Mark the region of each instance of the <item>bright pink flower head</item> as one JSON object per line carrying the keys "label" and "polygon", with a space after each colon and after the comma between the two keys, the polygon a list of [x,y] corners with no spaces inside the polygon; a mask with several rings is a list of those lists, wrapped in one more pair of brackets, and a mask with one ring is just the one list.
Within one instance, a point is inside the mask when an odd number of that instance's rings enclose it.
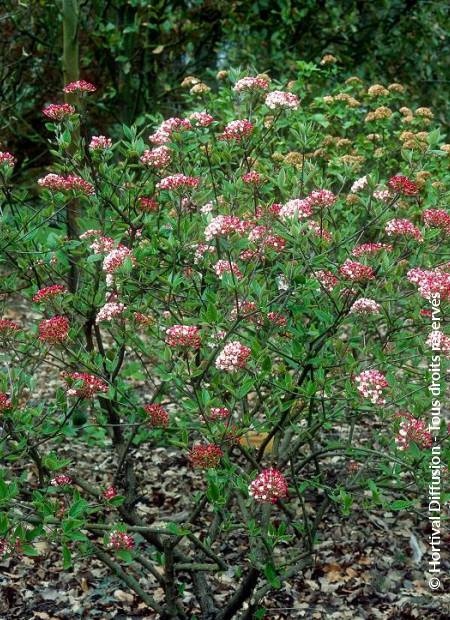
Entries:
{"label": "bright pink flower head", "polygon": [[149,140],[152,144],[161,145],[168,143],[171,139],[172,134],[183,130],[191,128],[191,124],[188,119],[184,119],[173,117],[163,121],[155,133],[149,136]]}
{"label": "bright pink flower head", "polygon": [[281,219],[292,219],[294,218],[303,219],[311,216],[313,212],[311,205],[308,199],[294,199],[289,201],[280,208],[279,215]]}
{"label": "bright pink flower head", "polygon": [[55,316],[49,319],[41,321],[38,327],[39,331],[39,340],[52,344],[60,343],[67,339],[70,325],[68,319],[62,316]]}
{"label": "bright pink flower head", "polygon": [[188,458],[192,465],[195,467],[203,469],[215,468],[219,463],[223,453],[222,449],[217,444],[198,444],[193,446],[189,453]]}
{"label": "bright pink flower head", "polygon": [[236,216],[226,215],[219,215],[212,219],[205,229],[204,233],[206,241],[210,241],[213,237],[226,236],[236,233],[241,234],[245,231],[245,222]]}
{"label": "bright pink flower head", "polygon": [[441,300],[445,300],[450,299],[450,273],[448,273],[439,269],[429,270],[423,270],[419,268],[415,268],[408,271],[407,275],[407,279],[418,286],[418,292],[423,298],[428,299],[434,294],[439,294]]}
{"label": "bright pink flower head", "polygon": [[332,192],[328,190],[324,189],[320,189],[312,192],[308,195],[306,199],[309,203],[311,207],[315,208],[316,207],[321,208],[326,207],[330,207],[335,204],[337,200],[337,196]]}
{"label": "bright pink flower head", "polygon": [[144,411],[149,415],[150,422],[153,427],[157,427],[166,428],[169,423],[169,415],[162,405],[156,403],[152,404],[144,405]]}
{"label": "bright pink flower head", "polygon": [[405,176],[399,175],[390,178],[387,184],[390,189],[395,192],[404,195],[409,196],[413,196],[419,194],[419,189],[417,185],[412,181]]}
{"label": "bright pink flower head", "polygon": [[431,434],[428,430],[426,422],[422,420],[414,418],[409,412],[401,412],[397,414],[401,419],[398,434],[395,441],[399,450],[407,450],[411,443],[415,443],[419,448],[424,449],[431,448],[433,441]]}
{"label": "bright pink flower head", "polygon": [[230,417],[230,412],[228,408],[222,407],[211,407],[208,417],[209,420],[214,421],[222,420],[226,419]]}
{"label": "bright pink flower head", "polygon": [[358,262],[347,259],[344,263],[340,268],[339,271],[344,278],[351,281],[356,282],[364,282],[375,279],[375,273],[372,267],[364,265]]}
{"label": "bright pink flower head", "polygon": [[80,177],[76,175],[68,175],[66,178],[66,189],[82,193],[82,194],[91,195],[96,194],[93,185]]}
{"label": "bright pink flower head", "polygon": [[173,325],[166,330],[166,337],[165,341],[169,346],[176,347],[181,347],[197,349],[201,346],[200,330],[197,326]]}
{"label": "bright pink flower head", "polygon": [[72,105],[65,103],[63,104],[50,104],[42,110],[43,114],[49,118],[54,121],[60,122],[66,118],[75,114],[76,110]]}
{"label": "bright pink flower head", "polygon": [[372,404],[383,404],[386,402],[383,396],[383,389],[387,388],[389,385],[384,375],[377,370],[368,370],[362,372],[354,378],[355,379],[359,393],[365,398],[370,400]]}
{"label": "bright pink flower head", "polygon": [[371,299],[365,298],[360,298],[355,301],[351,307],[349,311],[350,314],[367,315],[380,313],[381,307],[378,303]]}
{"label": "bright pink flower head", "polygon": [[256,185],[260,183],[261,183],[261,176],[258,172],[254,171],[250,171],[242,176],[243,183]]}
{"label": "bright pink flower head", "polygon": [[68,485],[72,484],[72,480],[70,476],[63,474],[59,474],[49,481],[52,486],[61,486]]}
{"label": "bright pink flower head", "polygon": [[102,493],[102,496],[108,501],[109,501],[117,496],[117,491],[115,487],[111,485],[112,486],[107,487]]}
{"label": "bright pink flower head", "polygon": [[196,125],[202,127],[206,127],[210,125],[214,120],[214,118],[209,114],[205,112],[194,112],[189,116],[189,120],[194,121]]}
{"label": "bright pink flower head", "polygon": [[112,140],[106,136],[100,135],[102,136],[92,136],[89,146],[89,150],[94,151],[98,151],[107,150],[112,148]]}
{"label": "bright pink flower head", "polygon": [[108,385],[101,379],[93,375],[87,373],[73,372],[64,374],[64,380],[68,383],[67,396],[75,396],[81,398],[91,398],[99,393],[104,393],[108,391]]}
{"label": "bright pink flower head", "polygon": [[369,255],[376,254],[379,252],[384,250],[389,252],[393,250],[393,246],[389,244],[381,243],[367,243],[356,246],[352,251],[352,256],[359,257],[365,255]]}
{"label": "bright pink flower head", "polygon": [[200,179],[198,178],[187,176],[178,172],[177,174],[163,178],[160,182],[157,183],[156,187],[161,190],[173,190],[187,188],[195,188],[200,184]]}
{"label": "bright pink flower head", "polygon": [[223,133],[219,135],[218,139],[226,141],[235,141],[239,142],[243,139],[248,137],[252,134],[254,127],[252,123],[246,119],[232,121],[225,126]]}
{"label": "bright pink flower head", "polygon": [[147,213],[148,212],[154,212],[158,211],[159,207],[158,203],[154,198],[150,197],[143,196],[139,198],[139,206],[141,210],[142,211]]}
{"label": "bright pink flower head", "polygon": [[282,314],[281,313],[272,311],[267,314],[267,319],[274,325],[278,327],[285,327],[287,324],[287,318]]}
{"label": "bright pink flower head", "polygon": [[251,349],[238,341],[232,341],[226,345],[216,358],[215,365],[217,369],[233,373],[246,367],[248,361],[251,354]]}
{"label": "bright pink flower head", "polygon": [[273,468],[265,469],[249,484],[249,494],[257,503],[267,503],[276,504],[280,500],[288,497],[288,487],[286,479],[280,471]]}
{"label": "bright pink flower head", "polygon": [[127,247],[121,244],[117,248],[112,250],[105,256],[102,267],[105,272],[109,274],[113,273],[122,266],[127,259],[131,260],[132,264],[135,264],[135,258],[131,250]]}
{"label": "bright pink flower head", "polygon": [[36,293],[32,299],[35,302],[39,303],[48,301],[55,298],[55,297],[63,294],[67,292],[66,286],[61,285],[52,285],[39,290]]}
{"label": "bright pink flower head", "polygon": [[385,231],[388,236],[398,236],[411,237],[415,239],[420,242],[424,240],[421,232],[410,220],[406,219],[394,219],[387,222],[385,227]]}
{"label": "bright pink flower head", "polygon": [[273,110],[278,109],[290,109],[297,110],[300,104],[299,98],[295,94],[276,90],[271,92],[266,96],[265,103],[267,107]]}
{"label": "bright pink flower head", "polygon": [[166,146],[162,145],[162,146],[157,147],[150,150],[145,150],[143,154],[140,159],[141,163],[147,166],[151,166],[158,169],[166,167],[170,164],[171,160],[171,150]]}
{"label": "bright pink flower head", "polygon": [[113,531],[110,533],[108,546],[115,550],[129,550],[134,548],[135,544],[133,536],[121,531]]}
{"label": "bright pink flower head", "polygon": [[0,151],[0,167],[5,166],[9,168],[13,168],[15,164],[16,160],[14,156],[10,153],[8,152],[4,152]]}
{"label": "bright pink flower head", "polygon": [[75,81],[70,83],[65,86],[63,90],[66,94],[75,93],[95,92],[97,90],[95,85],[84,80]]}
{"label": "bright pink flower head", "polygon": [[248,76],[238,80],[233,88],[234,91],[239,93],[247,91],[260,91],[267,90],[269,86],[269,81],[263,78],[259,77],[252,77]]}
{"label": "bright pink flower head", "polygon": [[10,399],[8,397],[6,393],[0,392],[0,413],[3,413],[12,409],[12,403]]}
{"label": "bright pink flower head", "polygon": [[0,319],[0,335],[5,336],[10,336],[14,333],[18,331],[20,331],[20,329],[19,325],[15,322],[9,319]]}
{"label": "bright pink flower head", "polygon": [[327,270],[320,270],[316,271],[314,275],[324,289],[330,292],[339,284],[338,278],[331,272]]}
{"label": "bright pink flower head", "polygon": [[237,264],[233,262],[227,260],[221,259],[217,261],[213,268],[217,276],[221,279],[223,278],[224,274],[230,274],[234,276],[234,277],[238,279],[242,278],[242,274]]}
{"label": "bright pink flower head", "polygon": [[117,317],[121,317],[126,308],[124,304],[113,301],[111,302],[107,302],[99,311],[96,317],[95,321],[97,324],[103,321],[110,321]]}
{"label": "bright pink flower head", "polygon": [[425,209],[422,214],[424,222],[426,227],[431,228],[440,228],[449,235],[450,233],[450,215],[445,210],[441,209]]}
{"label": "bright pink flower head", "polygon": [[62,191],[66,190],[66,178],[60,175],[55,174],[51,173],[42,178],[38,179],[38,183],[41,187],[57,191]]}

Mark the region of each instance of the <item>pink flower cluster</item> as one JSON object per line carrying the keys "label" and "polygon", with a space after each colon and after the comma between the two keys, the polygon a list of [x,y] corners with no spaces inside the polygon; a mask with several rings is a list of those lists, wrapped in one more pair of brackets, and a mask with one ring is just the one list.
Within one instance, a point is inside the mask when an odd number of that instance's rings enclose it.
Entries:
{"label": "pink flower cluster", "polygon": [[419,294],[425,299],[429,299],[434,294],[439,294],[442,301],[443,300],[450,299],[450,274],[437,268],[433,270],[425,270],[418,268],[413,268],[407,272],[407,279],[412,283],[417,285]]}
{"label": "pink flower cluster", "polygon": [[196,247],[194,257],[194,263],[197,264],[201,261],[205,254],[210,253],[214,253],[216,248],[214,246],[206,244],[197,244]]}
{"label": "pink flower cluster", "polygon": [[249,358],[251,354],[251,349],[238,341],[232,341],[226,345],[216,358],[215,365],[217,369],[233,373],[246,367]]}
{"label": "pink flower cluster", "polygon": [[376,314],[380,312],[381,306],[375,301],[371,299],[365,298],[360,298],[355,301],[352,305],[349,311],[350,314],[358,314],[363,315]]}
{"label": "pink flower cluster", "polygon": [[422,214],[424,222],[426,227],[433,228],[440,228],[449,235],[450,233],[450,215],[445,210],[441,209],[425,209]]}
{"label": "pink flower cluster", "polygon": [[266,79],[258,77],[252,77],[248,76],[241,79],[237,81],[233,88],[234,91],[239,93],[247,91],[267,90],[269,86],[269,83]]}
{"label": "pink flower cluster", "polygon": [[166,337],[165,341],[169,346],[178,347],[178,346],[196,349],[200,348],[201,344],[200,332],[198,326],[177,325],[173,325],[166,330]]}
{"label": "pink flower cluster", "polygon": [[223,453],[222,449],[217,444],[198,444],[193,446],[188,455],[189,460],[193,466],[203,469],[215,468],[219,463]]}
{"label": "pink flower cluster", "polygon": [[106,136],[100,135],[102,136],[92,136],[89,146],[89,150],[94,151],[99,151],[104,150],[111,149],[112,145],[112,140]]}
{"label": "pink flower cluster", "polygon": [[166,177],[157,183],[156,187],[161,190],[175,190],[181,188],[189,188],[187,187],[195,188],[199,185],[200,179],[198,178],[187,176],[181,173],[177,173],[177,174]]}
{"label": "pink flower cluster", "polygon": [[427,425],[425,421],[415,418],[407,412],[397,414],[401,419],[398,434],[395,441],[399,450],[407,450],[411,443],[415,443],[418,447],[424,449],[429,448],[433,445],[433,440],[431,434],[427,429]]}
{"label": "pink flower cluster", "polygon": [[270,322],[278,327],[285,327],[287,324],[287,318],[282,314],[278,312],[272,311],[267,314],[267,318]]}
{"label": "pink flower cluster", "polygon": [[15,332],[19,331],[20,329],[19,325],[15,322],[9,319],[0,319],[0,334],[8,336]]}
{"label": "pink flower cluster", "polygon": [[312,215],[312,208],[310,202],[306,199],[292,199],[283,205],[279,211],[279,215],[281,219],[290,219],[297,218],[301,219],[309,217]]}
{"label": "pink flower cluster", "polygon": [[170,164],[171,160],[171,151],[167,146],[163,145],[149,150],[145,150],[143,154],[140,158],[141,163],[148,166],[152,166],[156,168],[162,168],[166,167]]}
{"label": "pink flower cluster", "polygon": [[327,270],[320,270],[316,271],[314,275],[324,289],[330,292],[339,284],[339,279],[331,272]]}
{"label": "pink flower cluster", "polygon": [[0,413],[3,413],[12,409],[12,403],[10,399],[8,397],[6,393],[0,392]]}
{"label": "pink flower cluster", "polygon": [[252,123],[246,119],[236,120],[232,121],[225,126],[223,133],[219,135],[218,140],[232,141],[234,140],[239,142],[243,139],[248,137],[253,133],[254,127]]}
{"label": "pink flower cluster", "polygon": [[239,280],[243,275],[240,270],[237,264],[234,262],[222,259],[218,260],[213,268],[217,276],[221,279],[223,278],[224,274],[228,273],[232,275]]}
{"label": "pink flower cluster", "polygon": [[112,274],[124,264],[125,260],[129,258],[135,265],[135,259],[131,250],[127,247],[121,244],[117,248],[110,251],[104,258],[102,267],[105,272],[109,274]]}
{"label": "pink flower cluster", "polygon": [[375,279],[375,273],[372,267],[364,265],[358,262],[347,259],[344,263],[339,270],[342,276],[348,280],[355,282],[365,282],[369,280]]}
{"label": "pink flower cluster", "polygon": [[421,232],[410,220],[406,219],[395,219],[388,221],[385,227],[385,231],[388,236],[402,236],[411,237],[415,239],[420,242],[424,241],[423,240],[423,236]]}
{"label": "pink flower cluster", "polygon": [[163,121],[155,133],[149,136],[149,140],[152,144],[161,145],[166,144],[170,142],[172,133],[182,130],[191,128],[191,124],[189,120],[175,117],[172,117]]}
{"label": "pink flower cluster", "polygon": [[189,120],[194,120],[196,124],[201,127],[206,127],[210,125],[214,120],[213,116],[205,112],[195,112],[191,114],[190,113]]}
{"label": "pink flower cluster", "polygon": [[66,286],[61,285],[52,285],[39,290],[33,297],[31,301],[39,303],[47,301],[67,292]]}
{"label": "pink flower cluster", "polygon": [[356,246],[352,251],[352,256],[359,257],[364,255],[368,255],[375,254],[383,250],[388,251],[393,251],[393,246],[389,244],[381,243],[366,243]]}
{"label": "pink flower cluster", "polygon": [[281,499],[288,497],[288,487],[286,479],[280,471],[274,468],[267,469],[264,469],[250,484],[248,488],[249,494],[257,503],[267,503],[276,504]]}
{"label": "pink flower cluster", "polygon": [[59,474],[49,481],[52,486],[61,486],[68,485],[72,484],[72,479],[70,476],[63,474]]}
{"label": "pink flower cluster", "polygon": [[62,104],[51,104],[46,107],[42,110],[43,114],[52,120],[59,122],[70,116],[74,115],[76,111],[74,107],[75,106],[66,103]]}
{"label": "pink flower cluster", "polygon": [[113,319],[122,315],[126,308],[124,304],[113,301],[105,304],[99,311],[96,317],[95,321],[97,324],[103,321],[110,321]]}
{"label": "pink flower cluster", "polygon": [[352,185],[350,189],[351,194],[352,193],[356,193],[366,188],[368,184],[368,179],[367,175],[356,180]]}
{"label": "pink flower cluster", "polygon": [[250,171],[242,176],[243,183],[256,185],[260,183],[261,183],[261,176],[258,172],[254,171]]}
{"label": "pink flower cluster", "polygon": [[273,110],[276,109],[288,109],[297,110],[300,103],[299,99],[296,95],[292,93],[276,90],[271,92],[266,96],[265,103],[267,107]]}
{"label": "pink flower cluster", "polygon": [[13,168],[15,164],[16,160],[14,156],[10,153],[8,152],[4,152],[0,151],[0,166],[4,165],[10,168]]}
{"label": "pink flower cluster", "polygon": [[95,85],[84,80],[80,80],[69,83],[65,86],[63,90],[66,94],[74,93],[76,92],[80,93],[89,92],[94,92],[97,90]]}
{"label": "pink flower cluster", "polygon": [[383,389],[387,388],[389,385],[384,375],[378,370],[368,370],[362,372],[354,378],[355,379],[359,393],[365,398],[370,400],[372,404],[383,404],[386,402],[383,396]]}
{"label": "pink flower cluster", "polygon": [[210,412],[208,418],[209,420],[214,421],[226,419],[230,416],[230,410],[224,407],[211,407]]}
{"label": "pink flower cluster", "polygon": [[248,223],[236,216],[226,215],[219,215],[212,219],[205,229],[204,233],[206,241],[209,241],[215,237],[222,236],[227,236],[236,233],[242,234],[248,227]]}
{"label": "pink flower cluster", "polygon": [[397,175],[390,178],[387,184],[390,189],[395,192],[404,195],[409,196],[413,196],[419,194],[419,189],[416,183],[412,181],[405,176]]}
{"label": "pink flower cluster", "polygon": [[327,207],[331,207],[337,201],[337,197],[334,193],[329,190],[324,189],[320,189],[311,192],[306,198],[312,208],[318,207],[320,208]]}
{"label": "pink flower cluster", "polygon": [[135,544],[134,540],[132,536],[124,532],[118,531],[113,531],[110,533],[108,546],[115,550],[129,550],[134,548]]}
{"label": "pink flower cluster", "polygon": [[101,379],[92,374],[76,372],[64,373],[64,378],[70,387],[67,390],[67,396],[75,396],[81,398],[91,398],[99,393],[106,393],[108,390],[108,385]]}
{"label": "pink flower cluster", "polygon": [[42,320],[38,326],[39,334],[39,340],[52,344],[60,343],[67,339],[70,325],[68,319],[62,316],[55,316],[47,320]]}
{"label": "pink flower cluster", "polygon": [[95,192],[93,185],[76,175],[69,175],[66,177],[51,173],[38,180],[38,183],[41,187],[57,191],[76,191],[88,195],[93,195]]}
{"label": "pink flower cluster", "polygon": [[145,212],[153,212],[158,211],[159,207],[159,206],[157,202],[154,198],[145,196],[141,196],[143,197],[140,197],[138,202],[139,202],[140,209]]}
{"label": "pink flower cluster", "polygon": [[112,486],[107,487],[102,493],[103,498],[109,501],[117,496],[117,491],[115,487],[111,485]]}
{"label": "pink flower cluster", "polygon": [[144,406],[144,410],[148,415],[150,419],[150,422],[153,427],[157,427],[166,428],[169,423],[169,415],[162,405],[154,403],[155,404],[149,404]]}

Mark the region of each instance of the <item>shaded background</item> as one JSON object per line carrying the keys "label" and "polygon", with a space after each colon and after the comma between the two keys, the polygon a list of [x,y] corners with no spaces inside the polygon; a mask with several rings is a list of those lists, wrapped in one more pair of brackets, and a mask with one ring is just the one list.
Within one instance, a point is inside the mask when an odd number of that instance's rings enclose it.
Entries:
{"label": "shaded background", "polygon": [[[193,74],[209,82],[217,70],[232,66],[255,67],[259,72],[268,71],[276,79],[295,79],[299,62],[318,62],[326,52],[338,57],[341,77],[357,75],[371,82],[400,82],[406,84],[413,103],[432,106],[441,123],[448,124],[448,98],[450,78],[450,5],[448,1],[353,0],[321,1],[260,0],[256,2],[233,0],[150,1],[140,0],[79,0],[80,77],[99,85],[92,122],[96,130],[114,135],[114,125],[132,122],[142,114],[160,112],[166,116],[176,114],[182,101],[180,83],[184,76]],[[41,109],[45,103],[62,101],[62,0],[3,0],[0,21],[0,147],[15,152],[24,168],[44,166],[47,162],[47,149]]]}

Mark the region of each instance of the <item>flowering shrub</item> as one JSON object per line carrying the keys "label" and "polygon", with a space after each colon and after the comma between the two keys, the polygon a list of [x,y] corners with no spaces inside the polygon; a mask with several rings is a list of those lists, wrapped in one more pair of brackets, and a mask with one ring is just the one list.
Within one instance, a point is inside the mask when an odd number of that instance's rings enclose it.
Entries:
{"label": "flowering shrub", "polygon": [[[35,553],[33,541],[44,536],[60,543],[67,569],[76,553],[98,557],[133,589],[150,609],[174,617],[232,618],[247,604],[243,618],[252,618],[265,595],[310,563],[323,518],[332,509],[348,515],[354,502],[363,501],[366,508],[416,509],[427,483],[431,451],[436,442],[447,450],[445,423],[432,437],[426,417],[431,405],[427,354],[442,349],[442,373],[448,365],[449,338],[444,320],[438,329],[429,317],[438,294],[443,317],[450,299],[450,264],[442,251],[450,239],[448,149],[429,115],[405,109],[400,89],[368,88],[353,80],[323,97],[311,97],[298,83],[276,89],[266,76],[237,76],[215,93],[194,83],[183,117],[156,121],[151,127],[124,127],[122,139],[90,135],[81,109],[52,103],[44,109],[55,162],[28,195],[14,182],[14,155],[1,153],[3,279],[0,333],[4,362],[0,399],[1,429],[0,534],[3,553]],[[166,513],[157,527],[148,521],[141,504],[154,482],[146,475],[155,445],[178,457],[191,472],[179,489],[180,521]],[[88,468],[64,448],[76,441],[113,455]],[[233,580],[224,605],[219,608],[213,591],[222,570]],[[86,106],[97,87],[82,81],[67,85],[66,92],[82,92]],[[181,582],[193,591],[195,612],[184,607],[177,596]],[[138,582],[143,570],[166,594],[158,599]],[[18,291],[28,311],[19,323],[12,319]],[[76,228],[65,229],[62,213],[76,210]],[[224,554],[224,541],[237,543],[232,566]],[[41,396],[34,386],[44,372],[46,387]],[[143,454],[147,467],[137,470]]]}

